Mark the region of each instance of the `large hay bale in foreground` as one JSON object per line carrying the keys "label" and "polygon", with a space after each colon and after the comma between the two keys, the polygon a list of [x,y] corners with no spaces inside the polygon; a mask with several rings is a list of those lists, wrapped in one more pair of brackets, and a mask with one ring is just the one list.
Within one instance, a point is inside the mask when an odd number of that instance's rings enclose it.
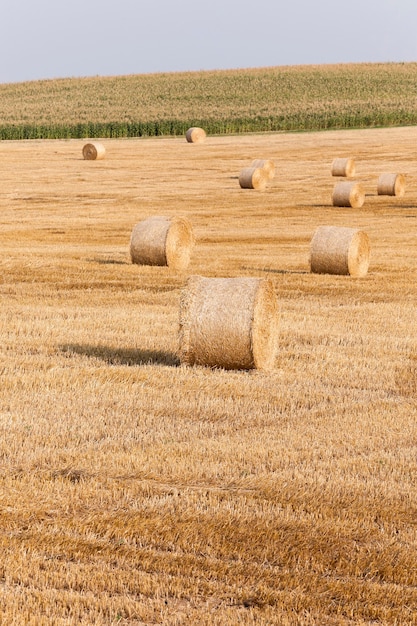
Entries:
{"label": "large hay bale in foreground", "polygon": [[266,187],[268,179],[268,175],[266,171],[262,168],[256,167],[248,167],[250,168],[245,168],[240,172],[239,179],[239,183],[241,188],[246,189],[253,189],[263,191]]}
{"label": "large hay bale in foreground", "polygon": [[311,272],[316,273],[347,275],[355,277],[362,277],[366,275],[368,270],[370,258],[370,244],[368,236],[365,232],[354,228],[331,226],[320,226],[316,230],[311,241],[310,250],[310,264]]}
{"label": "large hay bale in foreground", "polygon": [[333,206],[359,208],[364,204],[365,198],[365,193],[361,184],[353,181],[340,181],[334,186],[332,200]]}
{"label": "large hay bale in foreground", "polygon": [[356,167],[355,162],[353,158],[335,158],[332,163],[331,170],[332,176],[349,177],[354,176]]}
{"label": "large hay bale in foreground", "polygon": [[270,159],[256,159],[252,161],[251,166],[253,168],[260,168],[265,170],[266,171],[268,180],[272,180],[274,178],[275,174],[275,162]]}
{"label": "large hay bale in foreground", "polygon": [[194,238],[190,222],[186,218],[159,216],[152,216],[135,225],[131,234],[130,245],[130,253],[132,264],[167,266],[177,270],[185,270],[189,263],[192,249],[194,244]]}
{"label": "large hay bale in foreground", "polygon": [[190,127],[186,132],[186,139],[188,143],[202,143],[205,141],[206,137],[206,133],[204,129],[199,127]]}
{"label": "large hay bale in foreground", "polygon": [[82,153],[85,160],[96,160],[103,159],[106,151],[104,145],[98,142],[92,142],[84,145],[83,148]]}
{"label": "large hay bale in foreground", "polygon": [[379,176],[377,187],[377,191],[378,195],[385,195],[402,197],[405,192],[405,176],[402,174],[388,173],[384,173]]}
{"label": "large hay bale in foreground", "polygon": [[197,276],[191,276],[181,295],[180,312],[179,349],[181,362],[190,365],[200,365],[230,369],[270,369],[274,367],[277,345],[278,321],[278,304],[272,280],[246,277],[236,278],[208,278]]}

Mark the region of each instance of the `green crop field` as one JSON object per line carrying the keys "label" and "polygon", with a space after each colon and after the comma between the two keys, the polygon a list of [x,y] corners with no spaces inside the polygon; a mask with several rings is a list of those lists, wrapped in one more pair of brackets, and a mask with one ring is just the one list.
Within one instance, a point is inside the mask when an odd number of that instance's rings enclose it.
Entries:
{"label": "green crop field", "polygon": [[222,134],[273,131],[292,131],[413,125],[417,123],[417,63],[387,63],[281,67],[235,70],[82,78],[69,78],[0,85],[0,139],[6,139],[159,136],[182,135],[190,125],[202,125],[209,134]]}

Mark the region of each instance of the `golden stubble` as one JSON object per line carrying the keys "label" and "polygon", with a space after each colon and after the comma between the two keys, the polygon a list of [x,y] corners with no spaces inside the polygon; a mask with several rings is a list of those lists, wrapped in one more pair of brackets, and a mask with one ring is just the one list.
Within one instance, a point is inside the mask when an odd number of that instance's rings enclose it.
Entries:
{"label": "golden stubble", "polygon": [[[107,156],[98,162],[82,160],[82,141],[1,142],[0,147],[1,335],[0,406],[2,622],[16,624],[200,623],[205,624],[416,624],[416,439],[417,167],[414,156],[417,128],[287,135],[280,134],[209,138],[200,146],[179,139],[103,140]],[[276,366],[271,372],[249,372],[181,366],[178,355],[179,297],[189,275],[220,277],[251,276],[272,279],[279,303],[280,325]],[[182,216],[191,221],[196,241],[187,271],[131,264],[128,243],[134,224],[152,215]],[[347,226],[368,232],[372,257],[366,278],[309,273],[309,242],[319,225]],[[367,196],[361,209],[332,207],[331,162],[344,154],[355,157],[356,175]],[[276,175],[264,191],[240,189],[238,177],[243,166],[259,156],[275,161]],[[407,175],[407,189],[403,198],[377,195],[377,180],[382,171],[401,171]]]}

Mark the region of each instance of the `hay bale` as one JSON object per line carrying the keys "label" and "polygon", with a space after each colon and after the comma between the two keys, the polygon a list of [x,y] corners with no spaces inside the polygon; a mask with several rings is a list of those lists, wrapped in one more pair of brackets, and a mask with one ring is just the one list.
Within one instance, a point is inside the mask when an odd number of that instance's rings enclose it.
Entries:
{"label": "hay bale", "polygon": [[405,176],[402,174],[388,173],[384,173],[379,176],[377,187],[377,191],[378,195],[385,195],[402,197],[405,192]]}
{"label": "hay bale", "polygon": [[271,279],[245,278],[206,278],[198,276],[191,276],[181,295],[180,308],[179,349],[181,362],[190,365],[200,365],[230,369],[270,369],[274,367],[277,345],[278,321],[278,303]]}
{"label": "hay bale", "polygon": [[242,170],[239,176],[239,183],[241,188],[248,189],[254,189],[262,191],[266,188],[266,185],[268,180],[268,176],[266,172],[263,168],[255,167],[249,167]]}
{"label": "hay bale", "polygon": [[178,270],[183,270],[188,266],[194,242],[194,238],[191,225],[187,219],[178,217],[152,216],[135,225],[131,234],[130,245],[130,255],[133,264],[165,266]]}
{"label": "hay bale", "polygon": [[332,226],[320,226],[316,230],[311,241],[310,250],[310,268],[312,273],[318,273],[348,275],[355,277],[362,277],[366,275],[368,270],[370,257],[370,245],[368,235],[364,232],[360,230],[352,228]]}
{"label": "hay bale", "polygon": [[92,142],[84,145],[82,152],[83,156],[85,160],[96,160],[103,159],[105,155],[105,149],[104,145],[98,142]]}
{"label": "hay bale", "polygon": [[332,176],[349,177],[354,176],[356,166],[353,158],[335,158],[332,163],[331,170]]}
{"label": "hay bale", "polygon": [[333,206],[359,208],[364,204],[365,198],[365,193],[361,184],[353,181],[339,181],[334,187],[332,199]]}
{"label": "hay bale", "polygon": [[205,141],[206,137],[206,133],[203,128],[197,127],[190,127],[186,132],[186,138],[187,142],[192,143],[202,143]]}
{"label": "hay bale", "polygon": [[260,168],[265,170],[267,174],[268,180],[272,180],[274,178],[275,174],[275,162],[269,159],[256,159],[252,161],[251,167],[256,168]]}

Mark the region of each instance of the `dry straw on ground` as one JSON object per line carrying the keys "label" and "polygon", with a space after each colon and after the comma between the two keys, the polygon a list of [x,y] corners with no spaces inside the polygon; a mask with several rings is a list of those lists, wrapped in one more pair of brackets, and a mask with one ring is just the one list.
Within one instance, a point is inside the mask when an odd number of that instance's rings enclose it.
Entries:
{"label": "dry straw on ground", "polygon": [[251,164],[252,169],[253,168],[261,168],[266,171],[268,178],[268,180],[272,180],[274,178],[275,174],[275,164],[273,160],[269,159],[254,159]]}
{"label": "dry straw on ground", "polygon": [[379,176],[377,187],[377,191],[378,195],[385,195],[402,197],[405,192],[405,176],[402,174],[388,173],[384,173]]}
{"label": "dry straw on ground", "polygon": [[356,167],[355,162],[353,158],[335,158],[332,163],[331,170],[332,176],[349,177],[354,176]]}
{"label": "dry straw on ground", "polygon": [[191,223],[187,219],[180,217],[152,216],[135,225],[131,233],[130,246],[130,255],[133,264],[146,265],[168,266],[174,270],[185,270],[189,263],[194,242],[194,238]]}
{"label": "dry straw on ground", "polygon": [[98,142],[91,142],[84,145],[83,148],[82,153],[85,160],[99,160],[104,158],[106,151],[104,145]]}
{"label": "dry straw on ground", "polygon": [[[406,172],[411,181],[417,178],[417,126],[405,128],[219,136],[199,147],[186,144],[184,137],[111,139],[112,163],[81,163],[81,140],[3,141],[0,149],[2,270],[0,320],[0,443],[2,482],[0,559],[2,575],[0,623],[15,626],[107,626],[114,624],[293,626],[417,626],[417,488],[414,445],[417,440],[416,256],[417,186],[409,184],[407,202],[376,196],[376,181],[381,171]],[[275,368],[269,372],[178,366],[178,313],[186,273],[209,277],[263,276],[273,280],[282,319]],[[188,217],[198,240],[198,253],[191,256],[192,272],[126,263],[131,228],[147,216],[160,215]],[[322,223],[366,230],[372,242],[370,274],[364,278],[309,273],[308,250],[314,231]],[[361,156],[366,184],[374,184],[374,196],[364,209],[335,209],[331,204],[330,156],[340,154],[340,145]],[[285,183],[272,193],[245,192],[229,174],[231,164],[242,164],[242,156],[272,155],[285,168]]]}
{"label": "dry straw on ground", "polygon": [[191,276],[181,294],[179,342],[180,346],[180,358],[183,363],[191,365],[202,365],[227,369],[270,369],[274,366],[277,344],[278,320],[278,304],[272,280],[247,277],[231,278],[210,278]]}
{"label": "dry straw on ground", "polygon": [[241,188],[246,189],[253,189],[263,191],[266,187],[268,179],[268,175],[266,171],[262,168],[258,167],[250,167],[242,169],[239,176],[239,183]]}
{"label": "dry straw on ground", "polygon": [[206,133],[204,129],[199,127],[190,127],[186,132],[186,139],[188,143],[202,143],[205,141],[206,137]]}
{"label": "dry straw on ground", "polygon": [[310,268],[312,273],[318,273],[348,275],[355,277],[362,277],[366,275],[368,270],[370,258],[370,244],[368,236],[365,232],[354,228],[331,226],[320,226],[316,230],[311,241],[310,248]]}
{"label": "dry straw on ground", "polygon": [[340,181],[334,186],[332,200],[333,206],[359,208],[363,206],[365,199],[365,193],[361,184],[353,181]]}

